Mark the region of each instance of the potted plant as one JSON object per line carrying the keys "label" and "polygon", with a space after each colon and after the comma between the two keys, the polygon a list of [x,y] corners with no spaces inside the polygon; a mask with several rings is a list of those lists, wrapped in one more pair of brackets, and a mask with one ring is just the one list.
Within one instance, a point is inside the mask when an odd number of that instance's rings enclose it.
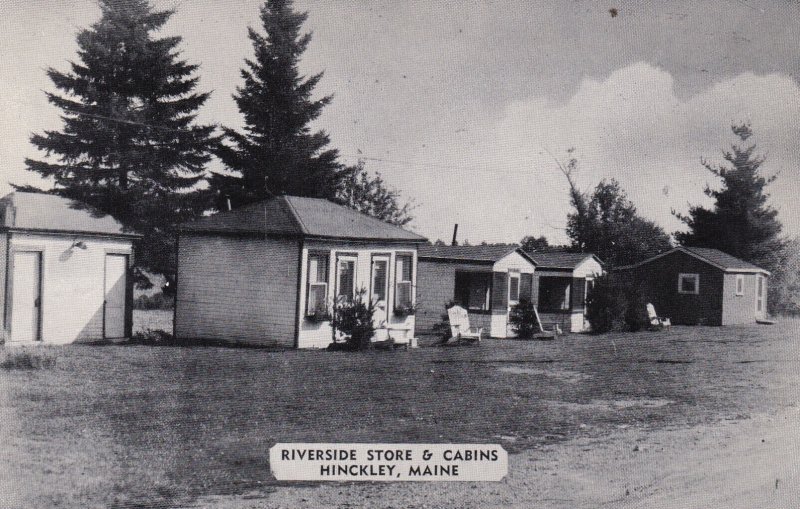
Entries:
{"label": "potted plant", "polygon": [[416,311],[416,304],[411,304],[395,307],[394,312],[394,316],[400,318],[404,318],[408,316],[415,315]]}
{"label": "potted plant", "polygon": [[313,323],[320,323],[332,320],[332,316],[327,305],[321,304],[310,313],[306,315],[306,320],[307,320]]}

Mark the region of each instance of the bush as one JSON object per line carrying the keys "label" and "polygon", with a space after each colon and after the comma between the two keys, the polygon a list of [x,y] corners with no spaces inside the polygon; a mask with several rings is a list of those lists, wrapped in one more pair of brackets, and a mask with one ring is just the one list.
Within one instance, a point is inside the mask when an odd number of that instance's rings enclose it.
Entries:
{"label": "bush", "polygon": [[145,330],[134,333],[131,338],[130,343],[135,344],[157,346],[174,344],[175,342],[173,335],[161,329],[145,329]]}
{"label": "bush", "polygon": [[174,306],[174,301],[172,297],[168,297],[162,291],[149,296],[144,294],[143,294],[134,299],[133,308],[137,310],[171,310]]}
{"label": "bush", "polygon": [[452,336],[447,310],[457,304],[452,300],[443,305],[446,311],[440,317],[440,321],[432,326],[432,331],[435,335],[441,339],[441,343],[446,343]]}
{"label": "bush", "polygon": [[627,278],[609,275],[605,275],[595,279],[594,287],[590,292],[586,299],[587,317],[594,333],[633,331],[637,331],[647,326],[648,322],[646,311],[646,298],[641,288]]}
{"label": "bush", "polygon": [[334,307],[334,311],[331,323],[335,331],[341,332],[345,337],[346,347],[331,346],[331,349],[362,350],[367,349],[371,346],[371,342],[375,329],[373,322],[373,316],[375,309],[374,303],[365,300],[366,289],[359,290],[354,299],[347,301],[339,301]]}
{"label": "bush", "polygon": [[524,339],[528,339],[532,338],[534,333],[538,330],[539,326],[534,306],[530,301],[523,299],[513,306],[509,315],[509,321],[511,328],[518,337]]}
{"label": "bush", "polygon": [[55,366],[56,360],[54,357],[38,352],[33,352],[25,350],[11,350],[0,360],[0,368],[7,370],[23,370],[48,369]]}

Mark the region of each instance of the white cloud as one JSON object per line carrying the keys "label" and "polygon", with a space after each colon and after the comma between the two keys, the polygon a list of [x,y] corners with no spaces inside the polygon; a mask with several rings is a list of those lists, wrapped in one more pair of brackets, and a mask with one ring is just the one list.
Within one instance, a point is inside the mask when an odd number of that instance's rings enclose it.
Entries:
{"label": "white cloud", "polygon": [[443,147],[438,158],[478,169],[466,172],[449,171],[445,179],[419,173],[404,189],[425,205],[418,210],[417,226],[431,237],[448,238],[453,222],[460,222],[462,235],[472,241],[514,241],[529,233],[544,234],[556,240],[564,240],[562,228],[569,208],[566,183],[548,152],[562,159],[568,147],[575,147],[580,162],[579,183],[588,190],[604,177],[618,178],[642,214],[672,231],[681,226],[670,214],[672,207],[685,212],[688,203],[708,203],[702,192],[705,182],[713,182],[713,176],[700,166],[701,156],[713,162],[721,160],[721,150],[734,142],[730,127],[732,122],[749,121],[752,125],[759,151],[769,156],[763,170],[768,175],[780,171],[780,178],[772,187],[773,205],[780,209],[780,217],[789,233],[800,234],[800,209],[794,195],[800,187],[800,146],[796,143],[800,118],[800,89],[788,76],[743,74],[720,83],[684,100],[676,98],[671,74],[642,61],[615,71],[602,81],[584,80],[572,98],[558,105],[538,96],[508,104],[501,118],[463,145]]}

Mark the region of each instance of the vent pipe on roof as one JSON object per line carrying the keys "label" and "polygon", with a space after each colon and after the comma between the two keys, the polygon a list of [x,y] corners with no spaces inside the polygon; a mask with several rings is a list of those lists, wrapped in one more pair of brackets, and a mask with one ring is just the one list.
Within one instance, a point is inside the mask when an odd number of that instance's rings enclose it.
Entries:
{"label": "vent pipe on roof", "polygon": [[457,239],[458,225],[457,222],[454,226],[453,235],[451,243],[452,246],[457,246],[458,244]]}
{"label": "vent pipe on roof", "polygon": [[230,196],[226,196],[226,199],[227,211],[231,211],[232,209],[231,203]]}

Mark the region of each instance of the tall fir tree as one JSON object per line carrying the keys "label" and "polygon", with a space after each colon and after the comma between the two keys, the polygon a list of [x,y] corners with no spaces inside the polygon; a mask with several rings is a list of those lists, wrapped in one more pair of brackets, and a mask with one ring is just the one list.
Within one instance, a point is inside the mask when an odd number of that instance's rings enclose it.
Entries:
{"label": "tall fir tree", "polygon": [[[176,224],[201,214],[208,204],[196,185],[204,176],[211,146],[216,142],[213,126],[195,125],[196,111],[208,100],[209,94],[195,92],[199,80],[194,75],[198,67],[179,58],[180,36],[157,37],[157,33],[167,22],[174,11],[157,11],[145,0],[99,0],[101,19],[77,35],[79,61],[70,63],[71,71],[66,73],[50,68],[46,72],[59,92],[47,93],[48,101],[62,110],[63,129],[32,135],[31,142],[46,155],[46,160],[26,159],[27,168],[50,180],[55,185],[50,192],[80,201],[119,220],[124,226],[144,235],[136,246],[137,267],[171,277],[174,272],[174,228]],[[147,287],[146,278],[137,279]]]}
{"label": "tall fir tree", "polygon": [[777,211],[767,204],[769,196],[765,191],[767,185],[775,180],[776,176],[762,177],[760,170],[766,157],[755,155],[756,145],[745,145],[754,132],[748,124],[732,125],[732,131],[740,141],[722,154],[727,164],[715,165],[703,160],[702,164],[711,173],[720,179],[721,185],[718,189],[706,185],[705,194],[714,199],[714,207],[691,206],[688,215],[674,214],[688,226],[688,231],[675,233],[676,239],[682,244],[688,246],[715,248],[742,259],[771,270],[779,263],[784,243],[780,237],[782,226],[777,217]]}
{"label": "tall fir tree", "polygon": [[249,28],[249,36],[256,54],[253,60],[247,59],[241,73],[244,83],[237,89],[234,98],[244,118],[244,132],[224,127],[226,142],[219,147],[218,155],[230,174],[213,173],[209,186],[218,196],[218,208],[224,209],[228,199],[236,207],[275,195],[286,194],[335,199],[343,172],[336,150],[328,148],[329,136],[323,131],[312,132],[309,124],[320,116],[323,109],[332,100],[331,95],[313,100],[312,93],[322,77],[322,72],[309,77],[301,76],[298,64],[311,39],[311,34],[301,34],[301,28],[307,17],[307,13],[294,12],[292,0],[267,0],[261,8],[260,17],[265,34]]}

